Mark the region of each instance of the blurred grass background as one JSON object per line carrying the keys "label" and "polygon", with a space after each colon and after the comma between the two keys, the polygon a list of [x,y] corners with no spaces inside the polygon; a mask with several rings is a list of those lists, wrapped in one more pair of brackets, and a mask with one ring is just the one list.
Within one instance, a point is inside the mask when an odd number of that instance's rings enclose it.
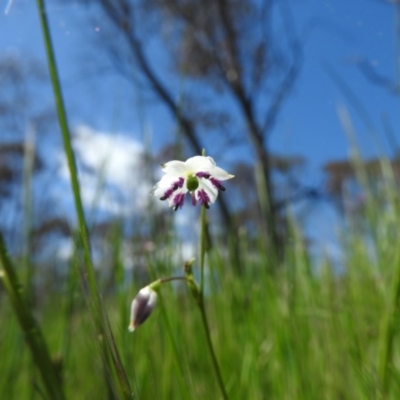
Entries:
{"label": "blurred grass background", "polygon": [[[282,254],[271,254],[267,236],[264,231],[247,232],[244,227],[226,233],[226,240],[213,239],[208,253],[205,300],[210,322],[211,335],[230,399],[400,399],[398,309],[400,292],[399,199],[396,172],[390,159],[375,160],[381,176],[378,180],[356,153],[353,158],[354,178],[364,195],[362,210],[357,213],[343,213],[342,230],[339,234],[341,260],[334,262],[328,257],[312,258],[306,234],[293,216],[284,215],[289,224],[282,246]],[[55,260],[49,262],[50,269],[38,264],[34,257],[34,249],[28,246],[21,257],[14,257],[15,269],[22,284],[18,289],[42,330],[52,356],[52,362],[67,399],[115,399],[108,381],[117,382],[115,367],[121,365],[104,358],[115,356],[114,352],[101,348],[102,344],[116,346],[135,399],[219,399],[219,390],[212,367],[199,314],[184,284],[163,285],[158,306],[148,321],[133,334],[128,333],[129,305],[139,290],[153,279],[177,274],[184,267],[176,264],[177,241],[161,233],[151,238],[153,249],[145,256],[145,280],[138,275],[128,280],[123,265],[123,226],[116,224],[113,234],[102,238],[104,246],[113,250],[105,271],[93,270],[83,211],[79,201],[79,189],[76,170],[71,169],[78,214],[80,239],[75,238],[75,253],[61,279],[52,275]],[[26,343],[27,331],[22,331],[4,289],[0,286],[2,328],[0,332],[0,399],[46,399],[45,390]],[[72,148],[54,61],[49,61],[56,102],[70,164],[74,165]],[[28,243],[31,220],[29,180],[25,178],[26,239]],[[350,119],[342,112],[339,116],[346,132],[352,134]],[[268,213],[267,195],[260,190],[258,202]],[[102,306],[108,318],[99,323],[99,314],[103,317]],[[96,286],[103,302],[96,303]],[[108,321],[114,337],[108,336]],[[51,53],[50,36],[46,50]],[[29,178],[31,165],[24,176]]]}
{"label": "blurred grass background", "polygon": [[[377,376],[378,347],[380,326],[388,308],[391,285],[399,258],[399,250],[391,228],[397,225],[397,215],[382,212],[374,228],[377,242],[371,242],[350,229],[341,234],[344,242],[343,271],[338,274],[327,259],[312,268],[304,239],[294,226],[290,245],[279,268],[271,272],[268,254],[263,251],[262,242],[250,245],[243,234],[239,238],[244,267],[240,276],[230,268],[227,255],[216,245],[209,254],[206,301],[210,319],[212,336],[230,399],[358,399],[379,398],[379,380]],[[105,304],[126,371],[137,399],[195,399],[218,398],[219,392],[213,375],[197,310],[185,286],[162,286],[160,304],[147,322],[131,335],[127,332],[130,302],[140,288],[134,283],[127,286],[115,276],[114,291],[104,296]],[[71,283],[62,288],[52,288],[50,282],[42,287],[31,307],[41,324],[53,356],[59,366],[67,398],[84,399],[105,398],[106,385],[101,369],[102,362],[97,342],[93,338],[93,321],[82,300],[79,278],[71,271]],[[15,318],[6,298],[2,296],[1,318],[3,328],[0,334],[1,357],[0,370],[0,398],[9,399],[41,398],[39,381]],[[395,399],[400,397],[398,365],[399,361],[398,338],[396,334],[393,350],[393,364],[390,368],[391,385],[387,398]],[[166,260],[161,262],[149,257],[148,264],[153,271],[173,272],[179,267]],[[41,272],[36,268],[31,280]],[[116,271],[121,266],[109,265]],[[371,258],[372,245],[376,250]],[[119,243],[110,243],[117,248]]]}

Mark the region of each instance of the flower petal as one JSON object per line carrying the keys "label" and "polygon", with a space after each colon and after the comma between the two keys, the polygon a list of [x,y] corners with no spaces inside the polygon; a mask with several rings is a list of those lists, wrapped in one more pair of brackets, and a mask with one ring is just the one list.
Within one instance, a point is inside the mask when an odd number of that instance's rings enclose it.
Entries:
{"label": "flower petal", "polygon": [[210,157],[200,156],[196,156],[189,158],[185,163],[188,171],[195,173],[201,171],[205,172],[209,172],[216,164],[214,160]]}
{"label": "flower petal", "polygon": [[184,203],[186,192],[187,194],[187,189],[180,189],[180,190],[174,193],[169,199],[169,206],[173,207],[174,209],[174,211],[176,211],[182,207]]}
{"label": "flower petal", "polygon": [[187,167],[186,163],[181,161],[174,160],[166,163],[162,165],[162,170],[167,174],[171,176],[183,176],[185,175],[187,171]]}
{"label": "flower petal", "polygon": [[204,189],[200,189],[197,191],[197,195],[200,205],[202,205],[206,208],[208,209],[211,203],[211,201],[208,195]]}
{"label": "flower petal", "polygon": [[214,203],[216,200],[218,196],[218,190],[210,181],[205,179],[201,179],[200,181],[199,179],[199,188],[196,192],[196,198],[200,201],[199,197],[197,195],[197,191],[202,190],[204,190],[208,196],[210,200],[210,204]]}
{"label": "flower petal", "polygon": [[235,176],[226,172],[226,171],[219,167],[215,166],[209,171],[210,175],[219,180],[225,180],[233,178]]}
{"label": "flower petal", "polygon": [[156,197],[163,197],[167,191],[171,189],[174,185],[176,183],[179,181],[179,177],[168,175],[164,175],[160,180],[153,188],[150,193],[152,195]]}

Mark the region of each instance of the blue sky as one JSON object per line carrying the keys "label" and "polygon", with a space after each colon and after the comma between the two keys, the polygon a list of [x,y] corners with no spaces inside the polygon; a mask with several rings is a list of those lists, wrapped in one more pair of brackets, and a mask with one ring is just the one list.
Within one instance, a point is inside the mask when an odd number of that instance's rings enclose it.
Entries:
{"label": "blue sky", "polygon": [[[278,151],[304,155],[309,161],[311,169],[315,169],[329,159],[348,157],[348,143],[337,116],[338,103],[348,107],[354,119],[359,136],[359,144],[364,155],[368,157],[376,153],[376,140],[362,123],[351,105],[324,68],[325,63],[332,66],[357,95],[379,128],[381,115],[386,113],[395,130],[399,132],[399,121],[397,117],[398,99],[368,82],[352,62],[358,57],[368,60],[376,71],[391,77],[395,77],[395,17],[393,5],[375,0],[329,1],[311,0],[291,1],[299,35],[306,37],[304,51],[304,66],[292,96],[286,104],[272,138],[273,148]],[[126,90],[126,81],[118,75],[107,74],[107,79],[96,79],[90,75],[86,76],[81,72],[90,67],[90,58],[94,51],[93,38],[104,27],[91,24],[80,7],[72,2],[67,7],[56,1],[46,1],[69,114],[72,123],[84,123],[102,130],[121,130],[140,137],[141,125],[148,124],[154,135],[163,134],[157,121],[165,119],[161,109],[155,119],[153,109],[150,115],[146,109],[139,111],[137,105],[140,101],[132,90]],[[0,55],[10,51],[19,53],[21,57],[30,54],[44,61],[45,57],[35,3],[28,0],[14,0],[7,15],[0,13]],[[51,92],[44,90],[43,97],[51,102]],[[8,2],[3,0],[1,9],[6,10]],[[107,65],[106,57],[103,65]]]}
{"label": "blue sky", "polygon": [[[276,148],[284,148],[285,139],[293,147],[293,151],[307,155],[313,166],[318,166],[330,159],[347,157],[348,143],[337,116],[337,108],[339,104],[348,107],[357,129],[359,145],[363,155],[369,157],[377,154],[376,139],[362,122],[351,104],[326,71],[324,64],[332,66],[357,96],[378,127],[382,126],[380,119],[382,114],[386,114],[398,133],[400,128],[398,114],[399,101],[392,95],[380,88],[369,83],[356,67],[353,61],[361,58],[370,61],[376,72],[395,78],[395,30],[394,6],[373,0],[329,1],[310,0],[298,3],[296,11],[300,21],[320,21],[310,34],[305,47],[305,64],[294,94],[288,104],[279,128],[284,134],[275,134]],[[382,144],[386,141],[381,136]]]}
{"label": "blue sky", "polygon": [[[380,88],[374,86],[366,80],[351,61],[361,57],[370,61],[377,72],[395,77],[395,30],[394,7],[390,4],[372,0],[332,1],[307,0],[291,2],[299,34],[306,37],[304,50],[305,60],[301,75],[293,93],[286,105],[272,139],[274,149],[303,154],[316,166],[332,158],[345,157],[347,153],[347,143],[337,117],[337,104],[349,104],[324,68],[324,63],[331,65],[353,89],[380,127],[379,117],[386,112],[398,133],[399,121],[396,116],[398,100]],[[126,82],[117,75],[101,80],[103,86],[99,88],[99,81],[89,76],[82,76],[80,58],[90,57],[92,36],[103,27],[92,25],[83,13],[81,8],[72,1],[68,6],[62,6],[61,2],[47,1],[49,16],[67,103],[73,123],[87,123],[105,131],[118,123],[124,132],[138,119],[132,109],[135,99],[131,92],[126,90]],[[19,53],[22,58],[26,52],[44,60],[44,51],[35,3],[29,0],[14,0],[7,15],[2,12],[0,16],[0,54],[11,51]],[[375,150],[374,140],[362,129],[362,125],[358,125],[361,147],[367,156],[373,155]],[[145,118],[154,131],[158,131],[156,123],[148,114]],[[10,1],[3,0],[3,11]]]}
{"label": "blue sky", "polygon": [[[290,0],[300,37],[305,37],[304,54],[304,63],[299,79],[291,96],[285,105],[272,136],[272,149],[280,153],[302,155],[309,162],[304,174],[306,183],[319,185],[322,179],[321,166],[328,161],[347,158],[349,154],[349,144],[338,117],[337,111],[339,106],[347,107],[356,127],[358,143],[362,154],[367,158],[383,153],[390,154],[383,132],[381,119],[384,115],[392,126],[400,144],[399,98],[368,82],[354,64],[355,60],[366,59],[376,72],[392,78],[396,77],[396,65],[395,8],[391,3],[375,0]],[[47,7],[63,89],[71,126],[83,125],[102,132],[120,132],[142,142],[144,133],[150,131],[153,143],[162,142],[166,129],[171,123],[163,109],[143,106],[139,92],[131,89],[124,78],[112,73],[100,77],[95,73],[98,67],[110,65],[106,56],[100,56],[94,43],[96,36],[106,27],[95,23],[86,17],[83,9],[72,1],[66,5],[62,1],[47,0]],[[31,0],[14,0],[5,15],[9,0],[0,0],[0,55],[7,53],[18,54],[21,59],[32,55],[45,63],[45,55],[35,2]],[[333,69],[356,95],[377,128],[378,133],[372,131],[358,113],[356,109],[327,71],[327,65]],[[38,101],[52,105],[52,93],[49,85],[38,96]],[[325,221],[323,225],[316,225],[318,230],[325,230],[331,224]]]}

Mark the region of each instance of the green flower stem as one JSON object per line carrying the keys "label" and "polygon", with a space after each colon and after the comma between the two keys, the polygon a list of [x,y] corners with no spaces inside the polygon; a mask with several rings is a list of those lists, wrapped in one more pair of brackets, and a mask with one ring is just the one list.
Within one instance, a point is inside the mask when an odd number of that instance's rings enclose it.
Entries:
{"label": "green flower stem", "polygon": [[182,281],[187,281],[189,280],[185,277],[181,276],[173,276],[171,277],[161,278],[157,281],[160,281],[160,283],[166,283],[168,282],[181,280]]}
{"label": "green flower stem", "polygon": [[164,321],[166,327],[166,331],[172,346],[173,351],[173,355],[176,363],[179,369],[180,373],[175,375],[178,377],[180,387],[182,392],[184,392],[184,399],[192,399],[193,397],[190,390],[190,383],[187,376],[185,372],[184,365],[180,358],[180,355],[176,341],[174,339],[174,330],[171,324],[165,305],[164,300],[161,295],[159,295],[161,302],[161,310]]}
{"label": "green flower stem", "polygon": [[218,384],[220,388],[222,396],[224,400],[228,400],[228,397],[223,380],[219,365],[214,349],[212,342],[204,301],[204,270],[206,247],[206,231],[207,227],[206,222],[206,209],[203,205],[201,208],[201,224],[200,247],[200,288],[199,299],[196,303],[198,304],[201,316],[202,322],[205,332],[207,345],[212,361]]}
{"label": "green flower stem", "polygon": [[224,400],[228,400],[228,397],[223,380],[219,365],[213,346],[211,339],[210,331],[208,321],[204,304],[204,301],[202,301],[199,307],[202,319],[203,326],[205,331],[207,344],[212,360],[213,365],[217,378],[218,384],[220,388],[222,396]]}
{"label": "green flower stem", "polygon": [[207,226],[206,213],[206,209],[203,205],[201,208],[200,225],[201,223],[200,245],[200,291],[202,296],[204,292],[204,266],[205,262],[206,244],[206,232]]}
{"label": "green flower stem", "polygon": [[106,371],[108,371],[108,376],[114,384],[117,383],[117,387],[109,388],[109,390],[115,390],[119,393],[119,398],[129,399],[134,398],[118,353],[105,311],[97,287],[92,261],[89,236],[87,226],[85,220],[78,179],[78,175],[74,156],[71,141],[58,73],[56,63],[45,7],[44,0],[37,0],[37,4],[48,62],[49,69],[54,95],[58,118],[71,179],[71,183],[77,217],[79,228],[80,240],[83,251],[85,273],[89,288],[91,309],[100,343],[103,359],[106,365]]}
{"label": "green flower stem", "polygon": [[[185,373],[184,366],[180,359],[178,348],[176,343],[174,339],[173,329],[170,322],[164,303],[161,293],[158,293],[161,303],[161,310],[163,318],[165,322],[167,333],[170,339],[172,345],[174,356],[181,374],[176,374],[179,379],[179,383],[181,387],[185,392],[185,398],[190,399],[193,397],[190,391],[190,385],[188,381],[187,376]],[[190,279],[184,276],[172,276],[158,279],[147,286],[151,287],[155,284],[156,288],[160,284],[166,283],[174,281],[185,281],[188,285],[192,282]]]}
{"label": "green flower stem", "polygon": [[27,303],[21,286],[18,281],[15,269],[7,253],[6,247],[2,233],[0,231],[0,262],[2,266],[1,277],[20,325],[25,335],[25,339],[30,349],[34,363],[38,369],[47,394],[49,399],[60,400],[64,400],[65,398],[62,387],[60,376],[57,371],[56,365],[52,362],[48,348],[40,327],[33,316],[32,311]]}

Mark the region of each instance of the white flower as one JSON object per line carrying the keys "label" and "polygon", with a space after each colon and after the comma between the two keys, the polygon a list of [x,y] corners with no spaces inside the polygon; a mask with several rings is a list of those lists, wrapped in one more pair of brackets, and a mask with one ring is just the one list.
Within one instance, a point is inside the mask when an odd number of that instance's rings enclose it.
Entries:
{"label": "white flower", "polygon": [[155,290],[150,286],[142,288],[132,302],[131,307],[131,312],[130,323],[128,328],[130,332],[132,332],[147,319],[153,310],[157,302],[157,294]]}
{"label": "white flower", "polygon": [[193,206],[198,202],[207,208],[216,201],[219,190],[223,191],[226,189],[222,186],[221,181],[233,178],[234,175],[229,174],[224,170],[216,166],[215,162],[211,157],[201,156],[195,156],[184,162],[174,160],[162,165],[162,168],[165,174],[161,179],[154,187],[151,194],[163,200],[168,200],[169,206],[173,207],[175,211],[183,206],[186,193],[190,192]]}

